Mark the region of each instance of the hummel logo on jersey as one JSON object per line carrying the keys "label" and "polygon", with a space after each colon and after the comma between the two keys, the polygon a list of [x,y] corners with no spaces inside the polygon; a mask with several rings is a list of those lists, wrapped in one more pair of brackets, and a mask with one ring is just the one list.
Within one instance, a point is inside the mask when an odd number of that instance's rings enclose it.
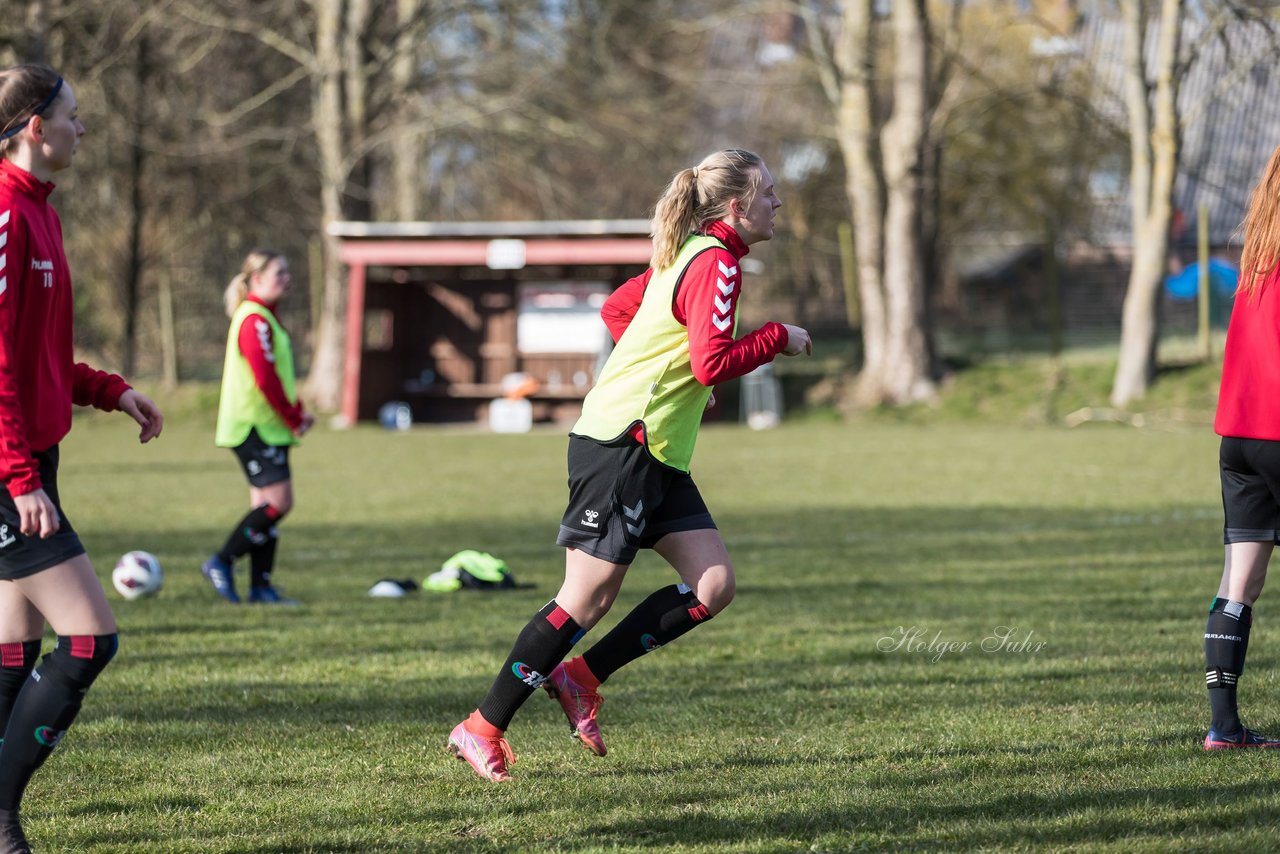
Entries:
{"label": "hummel logo on jersey", "polygon": [[246,464],[246,468],[250,476],[255,476],[262,472],[262,465],[256,460],[251,460]]}
{"label": "hummel logo on jersey", "polygon": [[8,525],[6,524],[0,526],[0,549],[4,548],[16,542],[16,537],[10,534]]}
{"label": "hummel logo on jersey", "polygon": [[580,523],[597,529],[600,525],[595,521],[598,517],[600,515],[598,511],[590,510],[585,510],[583,513],[583,518]]}
{"label": "hummel logo on jersey", "polygon": [[721,276],[717,281],[717,286],[723,297],[715,296],[715,305],[716,311],[712,315],[712,323],[722,332],[726,331],[732,323],[732,312],[733,304],[730,297],[736,286],[733,278],[738,272],[737,266],[729,267],[721,261],[717,261]]}
{"label": "hummel logo on jersey", "polygon": [[273,350],[271,344],[271,332],[269,323],[262,319],[255,320],[255,329],[261,350],[266,361],[270,363],[274,363],[275,359]]}
{"label": "hummel logo on jersey", "polygon": [[[0,250],[4,249],[7,244],[7,228],[10,218],[10,211],[6,210],[0,213]],[[2,251],[0,251],[0,294],[3,294],[7,288],[6,254]]]}
{"label": "hummel logo on jersey", "polygon": [[32,259],[31,264],[31,270],[41,273],[42,286],[47,289],[53,287],[54,281],[54,264],[52,260],[42,260]]}

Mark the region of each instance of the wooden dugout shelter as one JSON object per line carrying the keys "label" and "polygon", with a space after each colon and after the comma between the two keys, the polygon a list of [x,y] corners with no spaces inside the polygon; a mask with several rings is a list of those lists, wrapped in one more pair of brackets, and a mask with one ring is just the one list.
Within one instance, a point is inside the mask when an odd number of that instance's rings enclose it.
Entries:
{"label": "wooden dugout shelter", "polygon": [[329,227],[346,270],[348,291],[342,413],[347,423],[376,418],[383,404],[396,400],[409,404],[415,421],[452,421],[484,418],[489,402],[504,395],[503,379],[523,372],[538,383],[530,398],[536,420],[573,418],[595,377],[598,362],[608,347],[608,334],[598,313],[606,294],[647,267],[652,253],[648,220],[576,220],[539,222],[403,223],[338,222]]}

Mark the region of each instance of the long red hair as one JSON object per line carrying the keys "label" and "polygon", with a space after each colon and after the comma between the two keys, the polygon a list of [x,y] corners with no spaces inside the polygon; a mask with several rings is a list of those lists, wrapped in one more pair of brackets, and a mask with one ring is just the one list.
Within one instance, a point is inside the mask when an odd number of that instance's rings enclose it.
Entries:
{"label": "long red hair", "polygon": [[1253,295],[1280,264],[1280,145],[1270,157],[1265,169],[1251,194],[1247,214],[1240,227],[1244,237],[1238,290],[1247,295]]}

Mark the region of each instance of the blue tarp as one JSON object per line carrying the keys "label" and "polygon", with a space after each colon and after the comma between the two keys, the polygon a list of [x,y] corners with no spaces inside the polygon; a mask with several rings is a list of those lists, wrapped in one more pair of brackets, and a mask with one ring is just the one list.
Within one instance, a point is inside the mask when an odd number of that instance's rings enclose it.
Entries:
{"label": "blue tarp", "polygon": [[[1184,268],[1180,273],[1166,277],[1164,286],[1171,298],[1185,300],[1197,298],[1200,264],[1194,263]],[[1211,258],[1208,265],[1211,292],[1220,297],[1231,297],[1236,291],[1239,273],[1238,269],[1226,262]]]}

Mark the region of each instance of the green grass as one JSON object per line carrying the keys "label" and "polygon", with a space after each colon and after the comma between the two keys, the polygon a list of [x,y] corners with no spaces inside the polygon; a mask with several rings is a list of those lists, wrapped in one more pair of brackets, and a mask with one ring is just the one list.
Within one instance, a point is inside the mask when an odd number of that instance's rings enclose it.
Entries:
{"label": "green grass", "polygon": [[[1203,363],[1188,359],[1164,363],[1145,397],[1131,402],[1123,411],[1112,410],[1109,398],[1116,368],[1114,352],[1080,350],[1056,359],[1042,354],[1018,354],[985,357],[954,370],[939,381],[936,401],[901,407],[886,407],[858,412],[853,420],[863,424],[910,424],[936,427],[959,423],[1037,427],[1070,425],[1082,410],[1090,409],[1094,420],[1122,420],[1162,430],[1208,429],[1212,424],[1221,374],[1221,361]],[[830,381],[823,382],[799,368],[788,367],[782,373],[793,411],[805,404],[804,396],[815,397],[818,405],[798,414],[808,420],[820,419],[830,413],[829,401],[821,395],[803,395],[807,388],[831,389]]]}
{"label": "green grass", "polygon": [[[569,740],[557,706],[533,696],[508,733],[518,758],[511,785],[487,785],[441,749],[446,732],[479,701],[522,625],[557,589],[564,558],[552,541],[564,501],[564,437],[557,431],[502,437],[454,430],[316,432],[294,456],[297,509],[284,525],[277,583],[307,604],[295,611],[229,606],[215,600],[195,569],[242,511],[247,493],[230,454],[209,446],[210,426],[199,417],[171,424],[159,443],[139,448],[122,417],[81,418],[64,447],[63,502],[105,578],[117,554],[136,547],[156,552],[168,573],[158,598],[116,605],[123,645],[61,748],[33,782],[25,808],[27,831],[40,851],[166,852],[624,850],[702,851],[991,850],[1242,850],[1274,847],[1276,757],[1204,755],[1200,635],[1221,562],[1215,440],[1207,431],[1159,432],[1100,426],[1069,430],[965,426],[791,424],[766,434],[719,426],[703,431],[694,472],[736,560],[740,597],[722,617],[611,679],[601,717],[610,755],[596,759]],[[422,578],[464,546],[501,555],[533,590],[369,600],[364,591],[381,576]],[[1280,732],[1279,641],[1270,629],[1264,600],[1242,696],[1248,724]],[[635,563],[616,608],[586,643],[672,574],[650,553]],[[983,650],[1003,626],[1024,649]],[[883,649],[913,629],[924,647]]]}

